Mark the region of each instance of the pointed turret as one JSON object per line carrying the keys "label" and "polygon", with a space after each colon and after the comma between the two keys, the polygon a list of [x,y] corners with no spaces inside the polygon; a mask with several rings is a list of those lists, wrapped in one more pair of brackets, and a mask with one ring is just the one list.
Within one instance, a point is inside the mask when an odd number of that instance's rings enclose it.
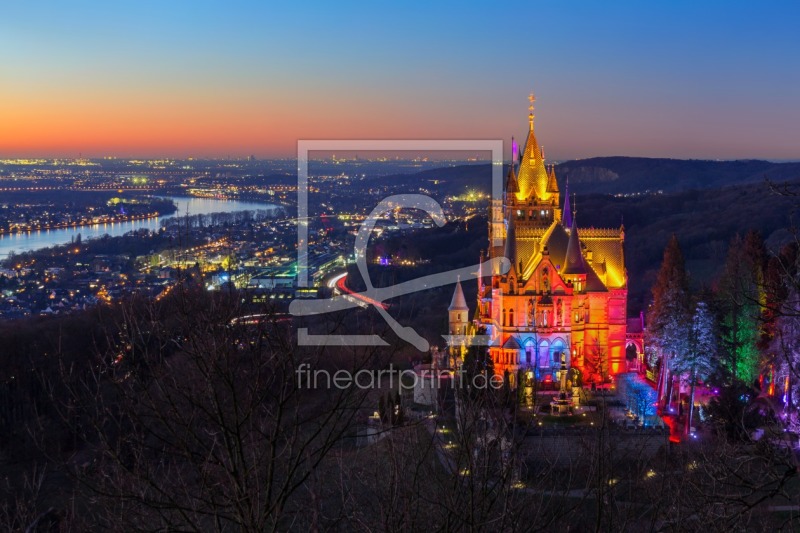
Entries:
{"label": "pointed turret", "polygon": [[549,197],[547,190],[549,178],[544,162],[542,150],[539,146],[534,132],[534,105],[535,98],[532,93],[529,97],[531,103],[529,107],[529,131],[524,150],[520,157],[520,164],[517,176],[519,188],[518,198],[522,200],[534,197],[544,200]]}
{"label": "pointed turret", "polygon": [[509,260],[512,267],[516,268],[517,261],[516,230],[515,228],[514,213],[509,214],[504,252],[504,256]]}
{"label": "pointed turret", "polygon": [[511,200],[515,194],[519,192],[519,188],[517,178],[514,169],[514,164],[512,160],[507,176],[506,187],[506,191],[507,199]]}
{"label": "pointed turret", "polygon": [[587,269],[586,264],[582,252],[576,221],[576,216],[573,216],[567,249],[565,254],[563,274],[587,274]]}
{"label": "pointed turret", "polygon": [[[449,316],[449,331],[450,335],[466,335],[468,326],[468,316],[469,310],[459,279],[457,282],[448,312]],[[456,355],[460,350],[459,344],[450,344],[451,354]]]}
{"label": "pointed turret", "polygon": [[553,194],[558,194],[559,190],[555,174],[554,165],[552,165],[548,174],[548,179],[547,192]]}
{"label": "pointed turret", "polygon": [[563,212],[562,217],[562,225],[566,228],[571,228],[573,223],[572,211],[569,197],[568,184],[568,177],[565,186],[565,199]]}
{"label": "pointed turret", "polygon": [[448,311],[468,311],[468,308],[464,294],[460,281],[458,279],[455,289]]}

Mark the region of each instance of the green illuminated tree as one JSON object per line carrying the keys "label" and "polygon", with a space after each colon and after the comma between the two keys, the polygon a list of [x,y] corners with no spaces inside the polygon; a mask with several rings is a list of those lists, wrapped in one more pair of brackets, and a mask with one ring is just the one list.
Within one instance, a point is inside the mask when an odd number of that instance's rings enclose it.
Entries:
{"label": "green illuminated tree", "polygon": [[720,344],[723,367],[732,380],[740,380],[751,385],[758,376],[759,360],[758,344],[762,335],[763,317],[766,307],[766,294],[764,290],[764,276],[765,254],[763,242],[757,232],[751,232],[743,239],[738,235],[731,241],[724,271],[720,281],[720,289],[718,295],[722,316],[720,324]]}

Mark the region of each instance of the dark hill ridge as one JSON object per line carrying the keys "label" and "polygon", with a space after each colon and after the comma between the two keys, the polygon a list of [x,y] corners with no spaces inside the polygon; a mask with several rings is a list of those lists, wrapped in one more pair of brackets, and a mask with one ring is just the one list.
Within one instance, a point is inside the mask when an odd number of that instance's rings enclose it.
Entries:
{"label": "dark hill ridge", "polygon": [[[679,237],[694,285],[707,285],[714,282],[724,262],[730,240],[737,233],[744,234],[751,229],[761,232],[770,250],[775,252],[793,237],[788,229],[797,219],[799,198],[776,195],[766,182],[765,177],[777,183],[790,183],[795,190],[800,189],[800,163],[774,163],[753,160],[728,162],[630,158],[598,158],[561,164],[560,176],[564,177],[567,165],[584,165],[576,168],[602,168],[620,174],[613,180],[598,180],[577,184],[571,179],[570,192],[577,192],[577,216],[582,227],[619,227],[623,220],[626,230],[625,253],[629,279],[629,309],[634,314],[648,305],[652,286],[668,239],[674,233]],[[419,186],[421,181],[437,179],[446,194],[461,192],[467,187],[487,188],[490,165],[453,167],[394,177],[394,183],[407,183]],[[626,182],[641,184],[628,190],[664,190],[663,194],[620,196],[609,194],[627,190],[619,185]],[[675,171],[676,179],[668,179]]]}
{"label": "dark hill ridge", "polygon": [[568,178],[579,193],[630,193],[657,190],[672,192],[693,189],[705,189],[761,181],[767,178],[774,181],[784,181],[800,178],[800,163],[775,163],[759,160],[718,161],[642,158],[634,157],[600,157],[566,162],[557,165],[557,175],[562,181]]}
{"label": "dark hill ridge", "polygon": [[[646,308],[650,295],[649,289],[654,282],[668,240],[673,233],[678,236],[694,285],[707,285],[713,283],[724,264],[729,242],[736,233],[743,235],[750,229],[758,230],[765,239],[769,250],[774,253],[793,238],[789,228],[797,218],[798,198],[778,195],[763,181],[704,190],[691,190],[669,193],[627,197],[618,197],[605,194],[578,195],[578,217],[581,227],[618,227],[624,220],[626,265],[629,275],[629,309],[636,310]],[[800,184],[800,179],[791,183],[795,191]]]}
{"label": "dark hill ridge", "polygon": [[[561,186],[568,177],[572,186],[571,191],[579,194],[596,193],[622,194],[661,190],[665,192],[676,192],[694,189],[706,189],[764,181],[765,177],[776,182],[800,179],[800,162],[778,163],[759,160],[721,161],[667,159],[628,157],[599,157],[565,162],[556,166],[556,173]],[[447,193],[461,193],[465,187],[477,187],[485,190],[490,182],[490,164],[477,164],[439,168],[412,174],[404,174],[375,178],[379,180],[388,180],[396,184],[407,183],[417,185],[423,180],[438,180]],[[507,170],[507,165],[502,173],[504,177]]]}

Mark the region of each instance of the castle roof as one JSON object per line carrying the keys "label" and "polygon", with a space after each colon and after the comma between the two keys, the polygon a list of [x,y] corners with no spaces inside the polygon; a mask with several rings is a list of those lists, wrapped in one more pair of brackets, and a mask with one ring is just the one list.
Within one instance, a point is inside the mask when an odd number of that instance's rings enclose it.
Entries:
{"label": "castle roof", "polygon": [[565,274],[587,274],[587,269],[581,248],[581,244],[575,217],[573,217],[568,243],[564,259],[564,265],[561,272]]}
{"label": "castle roof", "polygon": [[512,336],[510,336],[505,342],[502,347],[506,349],[513,349],[517,350],[521,349],[521,346],[517,340]]}
{"label": "castle roof", "polygon": [[469,311],[460,281],[457,281],[453,296],[450,305],[448,309],[450,311]]}
{"label": "castle roof", "polygon": [[551,166],[550,170],[548,174],[548,179],[547,192],[552,193],[558,193],[559,191],[558,185],[556,179],[554,166]]}
{"label": "castle roof", "polygon": [[581,233],[581,239],[586,251],[592,253],[592,261],[590,267],[605,280],[605,285],[609,287],[622,287],[626,285],[625,274],[623,241],[619,229],[590,229],[582,228]]}
{"label": "castle roof", "polygon": [[509,167],[506,184],[506,191],[507,195],[515,194],[519,192],[519,188],[516,176],[514,169],[514,163],[513,160]]}

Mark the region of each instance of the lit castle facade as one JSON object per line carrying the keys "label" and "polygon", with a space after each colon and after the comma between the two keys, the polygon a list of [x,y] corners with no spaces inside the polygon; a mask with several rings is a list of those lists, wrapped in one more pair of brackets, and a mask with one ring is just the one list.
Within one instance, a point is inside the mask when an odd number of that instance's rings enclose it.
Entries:
{"label": "lit castle facade", "polygon": [[[495,372],[515,374],[517,370],[532,371],[541,379],[554,379],[561,364],[561,354],[565,353],[568,365],[581,370],[585,379],[597,379],[625,371],[627,279],[623,252],[624,228],[606,229],[580,228],[566,189],[562,198],[553,167],[548,168],[534,132],[533,96],[531,96],[528,137],[517,166],[513,161],[507,176],[503,200],[492,206],[492,219],[489,226],[489,250],[481,262],[492,258],[507,257],[511,265],[507,272],[481,272],[479,277],[477,308],[470,330],[485,328]],[[464,297],[459,283],[450,310],[450,335],[460,333],[467,327]]]}

